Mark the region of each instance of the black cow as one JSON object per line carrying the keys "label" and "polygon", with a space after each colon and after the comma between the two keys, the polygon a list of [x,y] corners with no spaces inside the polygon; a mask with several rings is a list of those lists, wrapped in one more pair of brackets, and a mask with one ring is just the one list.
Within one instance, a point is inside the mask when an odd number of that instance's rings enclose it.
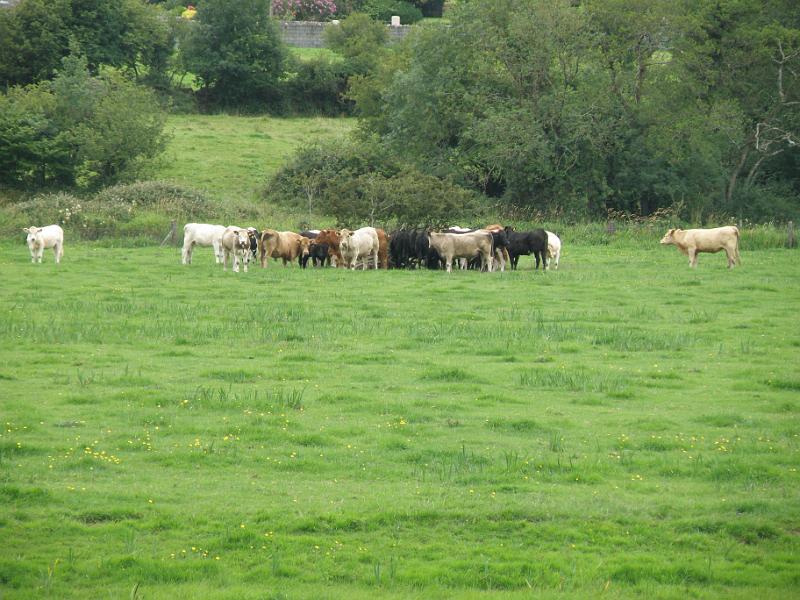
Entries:
{"label": "black cow", "polygon": [[525,232],[515,232],[512,227],[507,227],[506,232],[508,240],[508,251],[511,262],[512,269],[516,269],[518,262],[520,256],[534,254],[535,260],[535,269],[539,269],[541,259],[543,269],[547,254],[547,233],[542,229],[537,229]]}
{"label": "black cow", "polygon": [[[299,259],[301,267],[305,269],[310,258],[314,267],[330,265],[329,244],[318,244],[312,241],[309,247],[309,254],[306,256],[300,256]],[[318,237],[320,231],[314,230],[300,231],[301,236],[314,240]]]}

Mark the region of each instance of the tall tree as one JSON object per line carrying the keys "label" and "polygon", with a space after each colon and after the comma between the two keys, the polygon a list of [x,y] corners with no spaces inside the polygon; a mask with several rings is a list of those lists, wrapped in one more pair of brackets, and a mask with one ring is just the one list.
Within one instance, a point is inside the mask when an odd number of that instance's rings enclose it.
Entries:
{"label": "tall tree", "polygon": [[247,105],[263,108],[278,97],[277,83],[284,70],[286,52],[275,23],[269,17],[268,0],[205,0],[198,8],[194,26],[183,48],[184,62],[189,70],[196,75],[203,87],[203,94],[209,102],[224,106],[238,106]]}

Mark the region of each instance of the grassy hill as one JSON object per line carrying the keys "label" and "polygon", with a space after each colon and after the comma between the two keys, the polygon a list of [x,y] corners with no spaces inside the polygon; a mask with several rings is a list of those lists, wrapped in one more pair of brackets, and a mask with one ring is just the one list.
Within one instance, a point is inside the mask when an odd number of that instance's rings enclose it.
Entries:
{"label": "grassy hill", "polygon": [[355,125],[355,119],[307,118],[282,118],[217,115],[170,115],[165,129],[172,137],[160,166],[154,175],[154,179],[161,179],[206,191],[222,199],[252,199],[263,186],[266,180],[299,145],[345,136]]}

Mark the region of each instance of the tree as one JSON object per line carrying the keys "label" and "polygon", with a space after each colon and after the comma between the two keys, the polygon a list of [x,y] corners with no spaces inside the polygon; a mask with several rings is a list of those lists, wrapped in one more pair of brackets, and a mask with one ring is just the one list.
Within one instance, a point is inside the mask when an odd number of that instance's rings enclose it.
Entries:
{"label": "tree", "polygon": [[53,80],[27,86],[15,86],[0,98],[0,183],[19,186],[44,187],[52,185],[84,187],[112,183],[137,174],[144,164],[163,150],[165,139],[163,135],[165,116],[152,92],[119,76],[92,77],[85,57],[70,55],[62,60],[62,66]]}
{"label": "tree", "polygon": [[52,78],[62,58],[70,54],[70,46],[76,44],[87,59],[90,71],[95,74],[105,65],[129,70],[138,76],[140,65],[144,65],[151,73],[163,72],[167,58],[174,48],[174,30],[161,8],[136,0],[118,0],[111,2],[104,0],[27,0],[14,8],[0,11],[0,81],[2,85],[26,84]]}
{"label": "tree", "polygon": [[186,67],[195,74],[203,87],[203,98],[210,103],[221,106],[261,106],[276,101],[278,82],[284,71],[286,52],[275,23],[268,17],[268,0],[207,0],[199,5],[195,23],[182,50]]}

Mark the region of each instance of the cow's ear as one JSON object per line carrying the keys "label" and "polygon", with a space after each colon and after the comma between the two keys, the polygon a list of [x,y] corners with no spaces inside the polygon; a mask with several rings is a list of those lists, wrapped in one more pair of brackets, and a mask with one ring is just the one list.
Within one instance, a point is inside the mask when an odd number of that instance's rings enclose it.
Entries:
{"label": "cow's ear", "polygon": [[29,228],[25,227],[27,228],[23,228],[23,231],[27,233],[31,232],[30,231]]}

